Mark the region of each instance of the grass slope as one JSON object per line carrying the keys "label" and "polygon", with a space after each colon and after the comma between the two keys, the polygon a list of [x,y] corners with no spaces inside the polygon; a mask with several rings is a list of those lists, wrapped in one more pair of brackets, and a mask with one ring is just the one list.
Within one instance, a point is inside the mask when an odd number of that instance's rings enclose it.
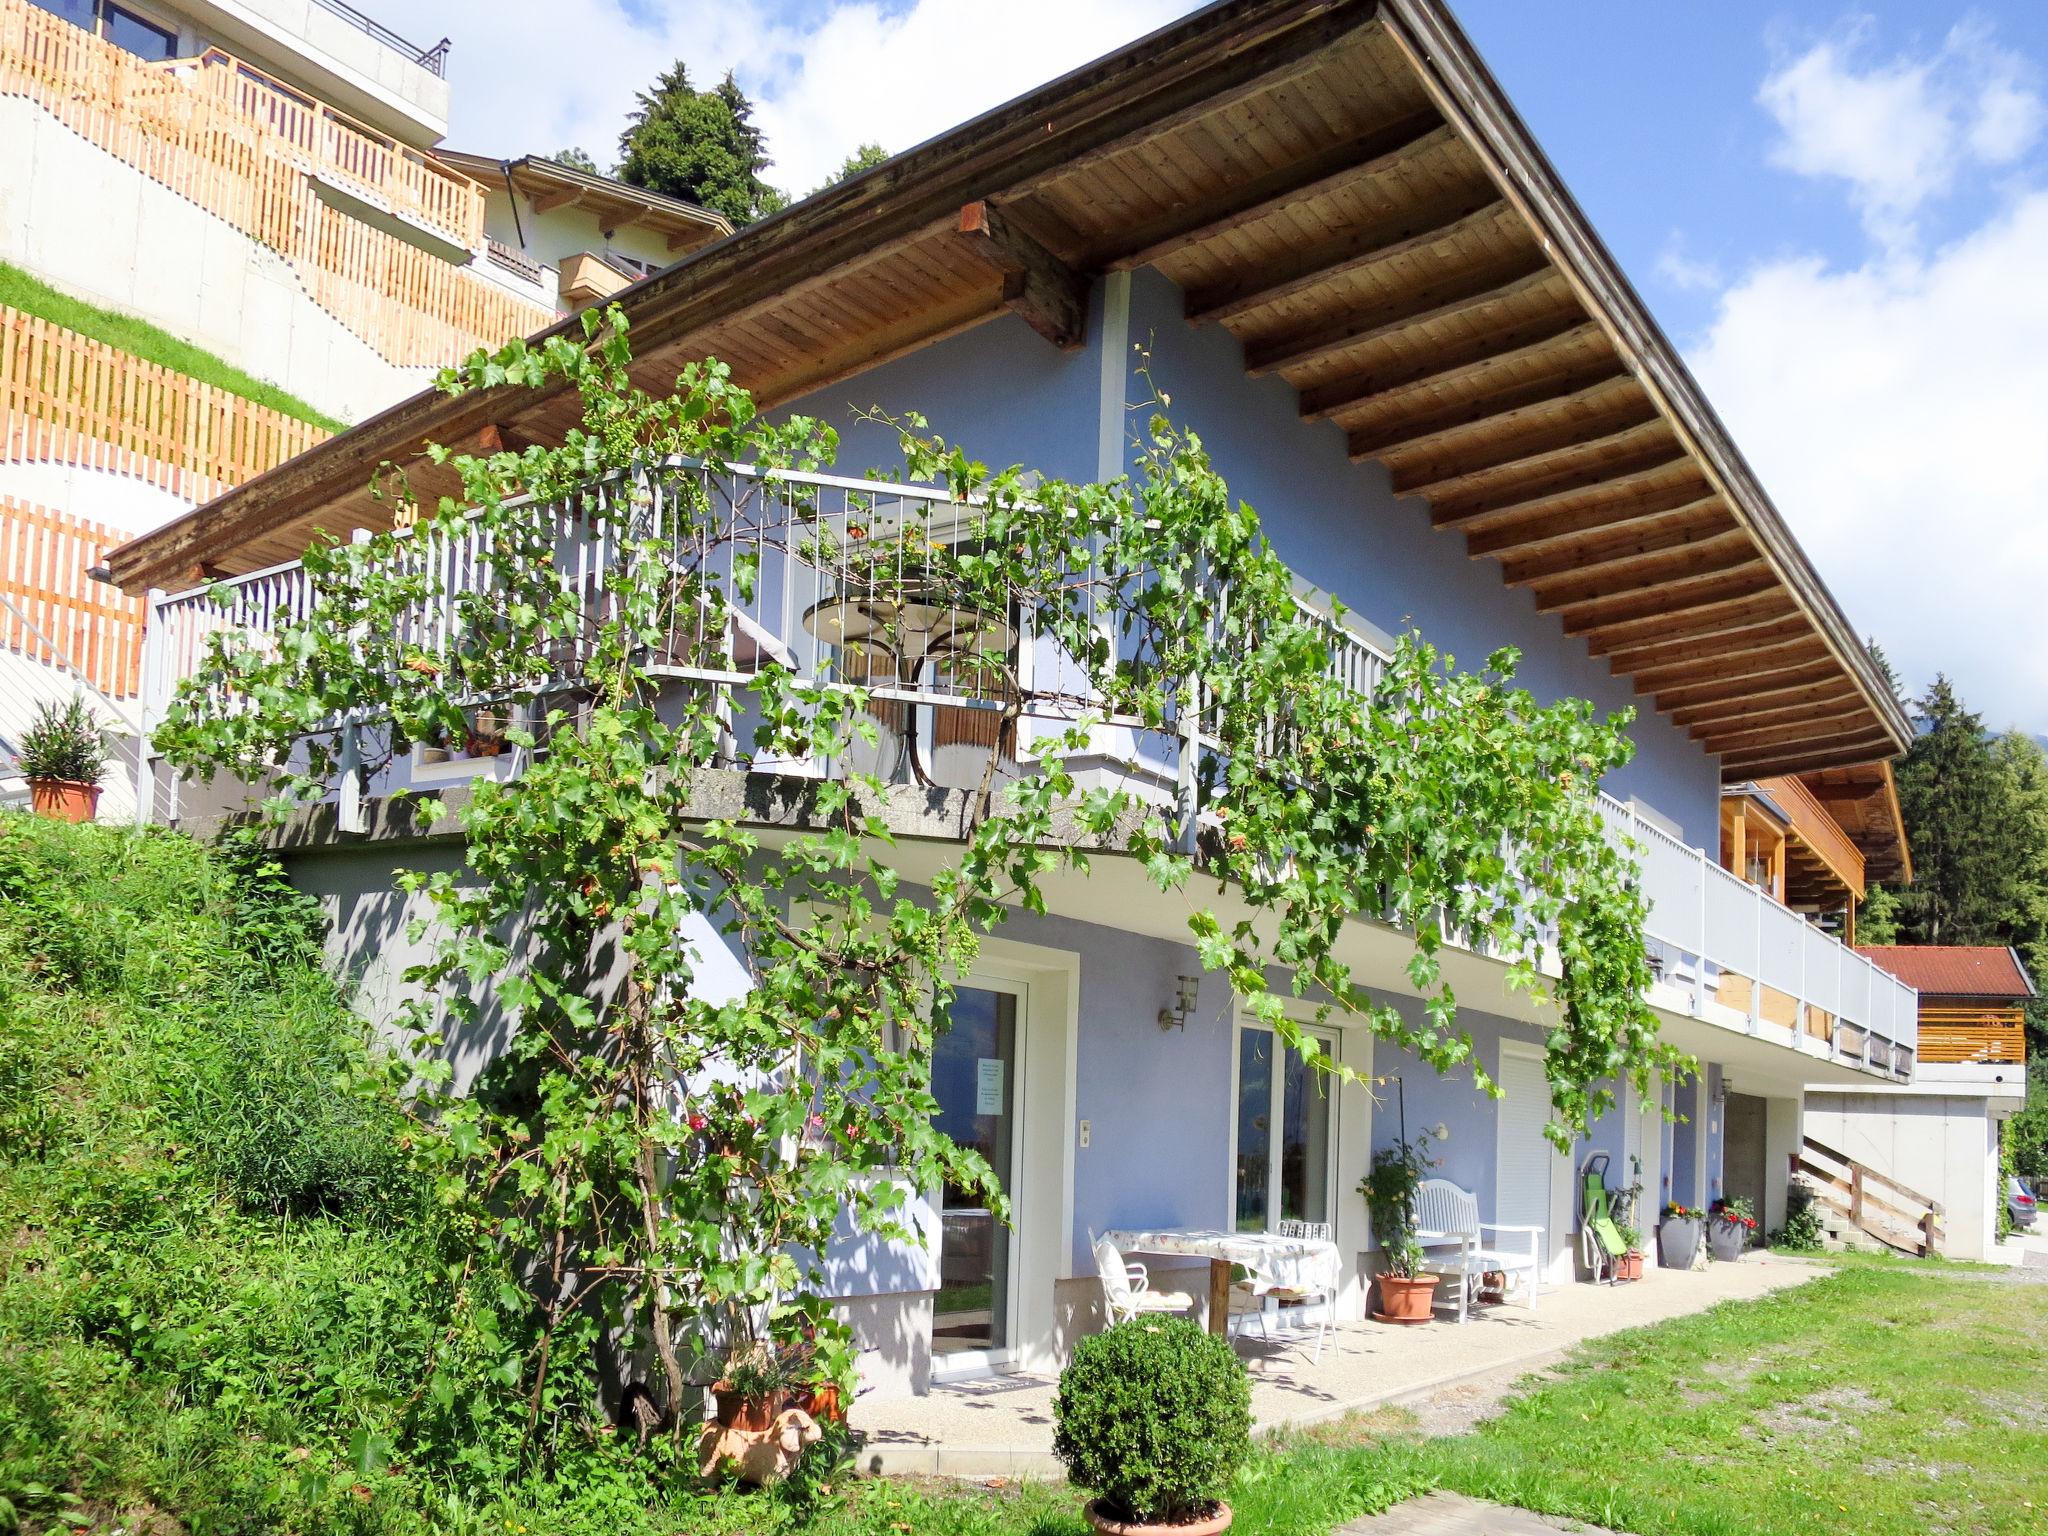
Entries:
{"label": "grass slope", "polygon": [[284,390],[255,377],[145,321],[73,298],[15,267],[0,262],[0,303],[69,329],[301,421],[339,433],[344,425]]}

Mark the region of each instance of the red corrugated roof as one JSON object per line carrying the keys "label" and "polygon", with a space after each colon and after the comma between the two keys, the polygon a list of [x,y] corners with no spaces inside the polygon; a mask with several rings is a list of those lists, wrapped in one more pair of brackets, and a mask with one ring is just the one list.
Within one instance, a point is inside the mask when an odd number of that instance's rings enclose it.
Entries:
{"label": "red corrugated roof", "polygon": [[2012,949],[1998,946],[1859,946],[1857,951],[1923,994],[1938,996],[2032,997],[2034,989]]}

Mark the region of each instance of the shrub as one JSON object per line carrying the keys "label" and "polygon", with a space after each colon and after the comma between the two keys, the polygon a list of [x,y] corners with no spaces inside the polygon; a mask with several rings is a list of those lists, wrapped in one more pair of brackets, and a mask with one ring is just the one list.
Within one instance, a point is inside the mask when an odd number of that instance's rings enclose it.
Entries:
{"label": "shrub", "polygon": [[1824,1231],[1812,1190],[1802,1183],[1793,1181],[1788,1187],[1785,1225],[1770,1236],[1771,1246],[1799,1252],[1819,1251],[1823,1246]]}
{"label": "shrub", "polygon": [[1175,1522],[1198,1517],[1215,1504],[1250,1453],[1250,1387],[1248,1375],[1225,1339],[1211,1335],[1186,1318],[1139,1318],[1080,1341],[1061,1376],[1054,1403],[1056,1453],[1074,1483],[1094,1493],[1112,1516],[1135,1521]]}
{"label": "shrub", "polygon": [[23,734],[17,757],[19,770],[25,778],[98,784],[110,754],[103,727],[87,708],[81,696],[74,694],[69,703],[61,707],[52,702],[41,703],[31,724]]}

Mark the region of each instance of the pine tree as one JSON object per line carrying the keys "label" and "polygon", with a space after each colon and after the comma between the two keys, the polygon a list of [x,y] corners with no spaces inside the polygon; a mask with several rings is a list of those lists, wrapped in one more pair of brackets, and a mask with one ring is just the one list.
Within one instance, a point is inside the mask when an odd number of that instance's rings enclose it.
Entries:
{"label": "pine tree", "polygon": [[826,180],[814,193],[823,191],[881,164],[889,158],[889,152],[877,143],[863,143],[843,163],[839,170]]}
{"label": "pine tree", "polygon": [[694,203],[723,215],[739,228],[787,205],[787,197],[761,177],[771,163],[762,132],[753,120],[753,106],[729,71],[718,87],[702,92],[690,84],[685,63],[679,60],[638,96],[636,108],[619,140],[621,180]]}
{"label": "pine tree", "polygon": [[1980,715],[1966,709],[1946,676],[1938,676],[1917,707],[1923,728],[1896,772],[1900,804],[1909,835],[1916,878],[1900,895],[1900,926],[1906,941],[1929,944],[2002,943],[2014,887],[2008,871],[2015,820],[2009,775],[1996,762]]}

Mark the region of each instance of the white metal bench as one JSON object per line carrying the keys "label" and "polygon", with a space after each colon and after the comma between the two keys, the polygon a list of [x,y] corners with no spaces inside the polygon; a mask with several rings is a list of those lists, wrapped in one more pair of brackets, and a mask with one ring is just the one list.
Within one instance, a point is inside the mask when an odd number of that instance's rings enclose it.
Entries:
{"label": "white metal bench", "polygon": [[[1425,1251],[1421,1269],[1456,1281],[1457,1321],[1467,1321],[1471,1295],[1486,1272],[1503,1272],[1510,1287],[1522,1286],[1529,1309],[1535,1311],[1541,1266],[1543,1227],[1481,1222],[1476,1195],[1447,1180],[1434,1178],[1421,1181],[1414,1200],[1415,1238]],[[1528,1245],[1511,1250],[1499,1240],[1506,1235],[1526,1239]]]}

